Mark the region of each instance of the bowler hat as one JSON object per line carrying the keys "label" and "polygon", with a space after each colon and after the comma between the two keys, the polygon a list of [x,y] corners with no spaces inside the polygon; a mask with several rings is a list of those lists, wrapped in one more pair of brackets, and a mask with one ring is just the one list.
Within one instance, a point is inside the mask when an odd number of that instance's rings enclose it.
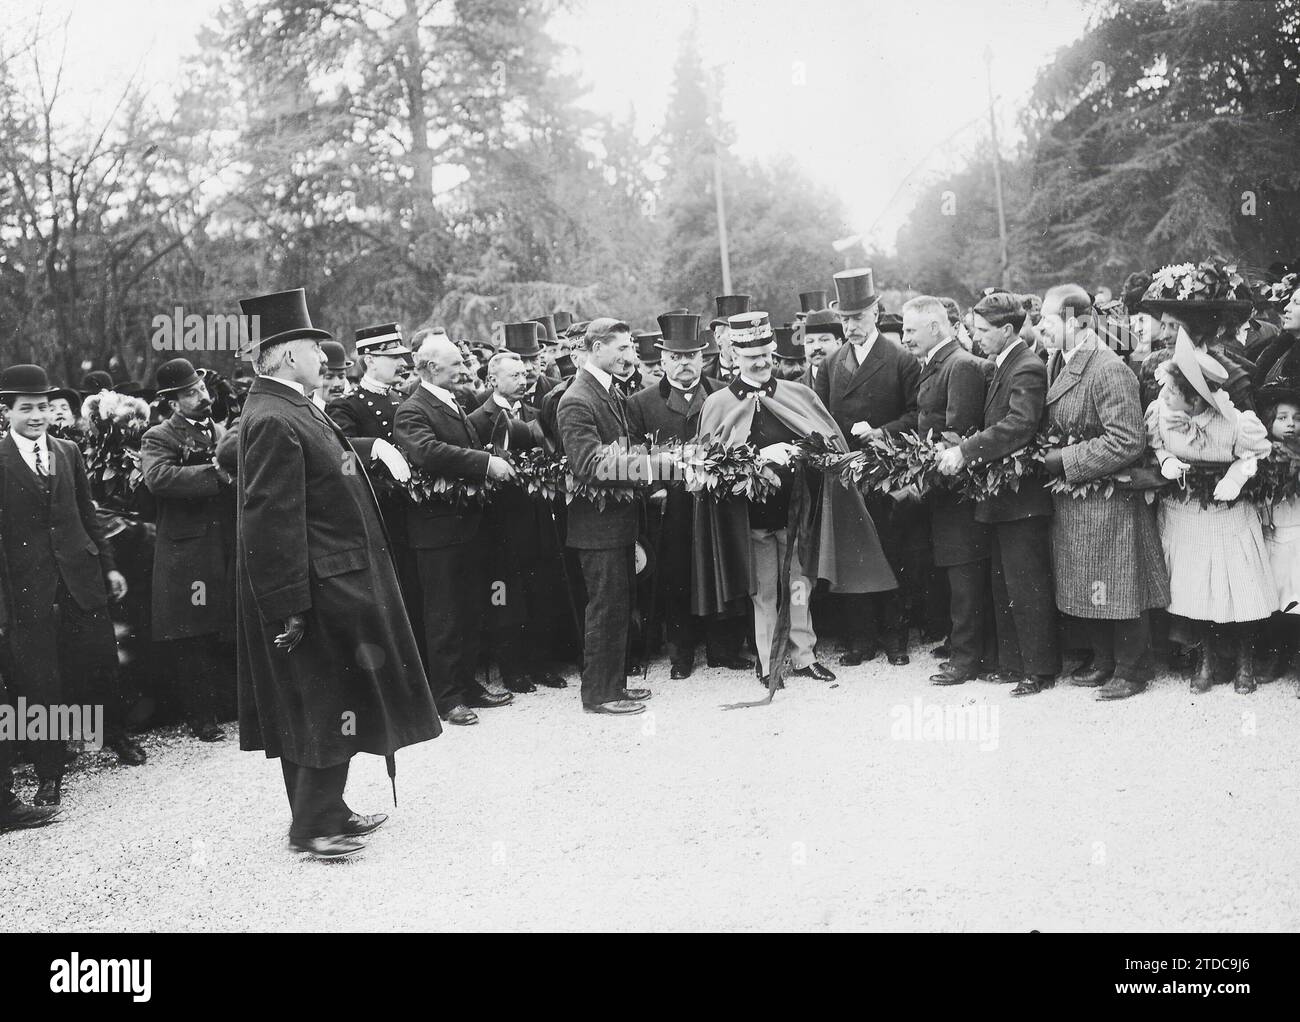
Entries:
{"label": "bowler hat", "polygon": [[832,334],[842,340],[844,336],[843,327],[835,313],[824,309],[815,311],[809,313],[803,325],[803,331],[805,338],[810,334],[819,333],[827,333]]}
{"label": "bowler hat", "polygon": [[663,341],[657,345],[663,350],[687,354],[706,350],[707,341],[699,329],[700,316],[674,311],[660,315],[657,319]]}
{"label": "bowler hat", "polygon": [[782,359],[802,361],[805,357],[801,334],[796,338],[798,332],[795,327],[785,326],[774,328],[776,340],[776,356]]}
{"label": "bowler hat", "polygon": [[162,364],[156,372],[157,394],[163,395],[190,387],[200,382],[208,375],[206,370],[196,370],[187,359],[179,357]]}
{"label": "bowler hat", "polygon": [[351,367],[356,363],[346,357],[346,352],[342,344],[333,340],[321,342],[321,350],[326,355],[327,361],[325,370],[341,371]]}
{"label": "bowler hat", "polygon": [[411,349],[405,344],[399,323],[386,323],[361,328],[355,331],[355,346],[359,356],[364,354],[394,356],[412,354]]}
{"label": "bowler hat", "polygon": [[93,371],[84,375],[81,386],[81,390],[88,393],[97,393],[103,390],[111,390],[113,386],[112,376],[104,371]]}
{"label": "bowler hat", "polygon": [[802,312],[806,314],[829,308],[828,290],[813,290],[800,293],[799,298]]}
{"label": "bowler hat", "polygon": [[81,394],[77,391],[70,388],[59,388],[49,395],[51,401],[61,398],[66,399],[75,414],[79,414],[83,400]]}
{"label": "bowler hat", "polygon": [[751,296],[747,295],[724,295],[715,297],[716,315],[718,319],[728,320],[732,317],[749,312]]}
{"label": "bowler hat", "polygon": [[655,364],[660,362],[662,358],[658,343],[662,338],[660,331],[636,331],[633,336],[637,346],[638,358],[641,362],[648,364]]}
{"label": "bowler hat", "polygon": [[879,297],[875,289],[872,270],[868,268],[857,268],[835,273],[833,279],[838,298],[828,306],[841,314],[850,315],[864,311],[876,303]]}
{"label": "bowler hat", "polygon": [[255,355],[273,345],[300,339],[327,340],[332,337],[328,332],[314,327],[311,321],[304,289],[299,288],[240,300],[241,311],[245,317],[247,343],[240,354]]}
{"label": "bowler hat", "polygon": [[56,392],[57,388],[51,386],[44,368],[37,365],[27,364],[19,364],[7,368],[0,375],[0,395],[48,396]]}
{"label": "bowler hat", "polygon": [[903,321],[901,316],[896,314],[882,312],[877,322],[877,328],[879,332],[896,334],[901,337],[903,326]]}
{"label": "bowler hat", "polygon": [[505,349],[514,352],[519,355],[531,357],[539,355],[541,350],[537,336],[538,325],[536,321],[529,320],[521,323],[508,323],[504,325],[505,335]]}

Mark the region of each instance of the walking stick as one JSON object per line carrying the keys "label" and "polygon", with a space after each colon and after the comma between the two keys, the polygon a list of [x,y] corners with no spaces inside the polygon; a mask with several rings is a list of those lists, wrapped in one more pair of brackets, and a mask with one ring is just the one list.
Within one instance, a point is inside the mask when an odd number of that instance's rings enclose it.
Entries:
{"label": "walking stick", "polygon": [[657,622],[656,618],[657,610],[659,585],[661,581],[662,549],[664,539],[666,512],[669,495],[665,491],[665,499],[660,503],[658,529],[654,543],[653,575],[649,596],[649,605],[642,626],[642,643],[640,676],[644,683],[648,673],[650,640]]}

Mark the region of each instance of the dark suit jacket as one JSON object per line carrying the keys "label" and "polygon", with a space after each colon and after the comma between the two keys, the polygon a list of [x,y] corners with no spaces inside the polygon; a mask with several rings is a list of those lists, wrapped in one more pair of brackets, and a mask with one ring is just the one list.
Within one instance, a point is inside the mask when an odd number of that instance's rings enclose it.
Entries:
{"label": "dark suit jacket", "polygon": [[[461,479],[484,479],[490,455],[473,426],[422,385],[396,410],[395,438],[410,464],[432,474]],[[448,503],[410,505],[407,518],[409,544],[413,549],[436,549],[467,542],[477,535],[482,521],[482,509],[477,507],[464,508]]]}
{"label": "dark suit jacket", "polygon": [[[947,430],[961,435],[981,426],[987,384],[983,360],[966,352],[954,338],[945,343],[931,358],[921,373],[917,399],[918,417],[917,431],[923,437],[932,430],[936,439]],[[970,563],[989,555],[989,537],[987,527],[975,520],[973,504],[960,502],[949,493],[935,492],[930,499],[931,534],[935,566],[944,567]]]}
{"label": "dark suit jacket", "polygon": [[879,333],[863,366],[854,367],[855,354],[852,345],[846,342],[818,371],[814,391],[831,413],[850,444],[857,449],[863,443],[852,435],[852,425],[863,420],[893,435],[915,429],[917,424],[917,393],[920,371],[915,357],[898,343]]}
{"label": "dark suit jacket", "polygon": [[[964,457],[973,464],[983,464],[1000,459],[1020,449],[1032,440],[1042,424],[1047,386],[1047,368],[1038,356],[1020,341],[996,371],[985,401],[981,432],[963,442],[961,446]],[[1053,512],[1053,499],[1042,485],[1025,482],[1017,492],[1005,492],[992,499],[979,502],[976,511],[977,519],[984,522],[1012,521],[1035,516],[1050,516]]]}
{"label": "dark suit jacket", "polygon": [[[209,460],[226,430],[215,423],[215,440],[176,411],[169,419],[145,432],[141,448],[142,479],[157,502],[157,535],[153,568],[152,635],[158,641],[221,633],[233,635],[233,562],[236,506],[233,487],[222,484],[210,460],[202,464],[192,463],[205,455]],[[194,582],[203,582],[203,600],[195,601]]]}
{"label": "dark suit jacket", "polygon": [[8,586],[10,628],[48,616],[55,601],[60,576],[79,607],[87,611],[105,607],[109,603],[105,575],[115,568],[111,547],[103,532],[92,503],[86,469],[79,449],[69,441],[47,437],[54,468],[48,496],[43,492],[36,476],[24,461],[12,436],[7,433],[0,442],[0,528]]}
{"label": "dark suit jacket", "polygon": [[[625,413],[615,397],[585,368],[575,376],[558,406],[557,423],[564,451],[573,474],[581,480],[610,488],[629,488],[649,478],[645,455],[632,455],[627,452],[629,430]],[[577,549],[614,549],[632,544],[637,536],[638,502],[609,501],[603,512],[585,498],[576,498],[568,504],[566,546]],[[606,450],[610,444],[619,445],[617,451]]]}

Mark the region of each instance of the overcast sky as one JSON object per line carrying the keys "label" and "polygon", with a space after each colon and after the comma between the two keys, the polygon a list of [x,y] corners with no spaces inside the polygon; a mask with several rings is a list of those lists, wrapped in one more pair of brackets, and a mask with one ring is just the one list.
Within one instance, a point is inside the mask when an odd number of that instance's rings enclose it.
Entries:
{"label": "overcast sky", "polygon": [[[739,153],[771,160],[790,159],[843,197],[854,229],[891,248],[895,231],[917,198],[928,198],[927,177],[969,151],[988,130],[984,50],[990,46],[1003,149],[1014,146],[1016,113],[1039,68],[1083,30],[1087,18],[1084,0],[812,0],[579,0],[553,23],[553,34],[572,48],[564,58],[590,88],[584,102],[594,109],[619,114],[634,110],[641,135],[650,137],[662,123],[678,43],[696,13],[706,62],[725,71],[724,116],[734,125]],[[69,15],[69,86],[90,117],[100,113],[114,86],[138,71],[165,98],[175,82],[183,56],[194,51],[194,32],[220,6],[217,0],[43,0],[47,24]],[[28,20],[42,4],[37,0],[0,0],[0,18]]]}

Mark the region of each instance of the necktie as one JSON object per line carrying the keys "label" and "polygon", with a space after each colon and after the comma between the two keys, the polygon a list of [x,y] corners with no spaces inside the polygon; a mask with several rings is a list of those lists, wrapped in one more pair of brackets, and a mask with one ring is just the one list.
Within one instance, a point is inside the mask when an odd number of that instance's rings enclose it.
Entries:
{"label": "necktie", "polygon": [[1064,361],[1062,353],[1058,351],[1053,353],[1049,370],[1049,385],[1055,381],[1063,366]]}
{"label": "necktie", "polygon": [[40,445],[36,444],[34,447],[35,462],[35,474],[39,477],[45,477],[47,474],[44,467]]}

